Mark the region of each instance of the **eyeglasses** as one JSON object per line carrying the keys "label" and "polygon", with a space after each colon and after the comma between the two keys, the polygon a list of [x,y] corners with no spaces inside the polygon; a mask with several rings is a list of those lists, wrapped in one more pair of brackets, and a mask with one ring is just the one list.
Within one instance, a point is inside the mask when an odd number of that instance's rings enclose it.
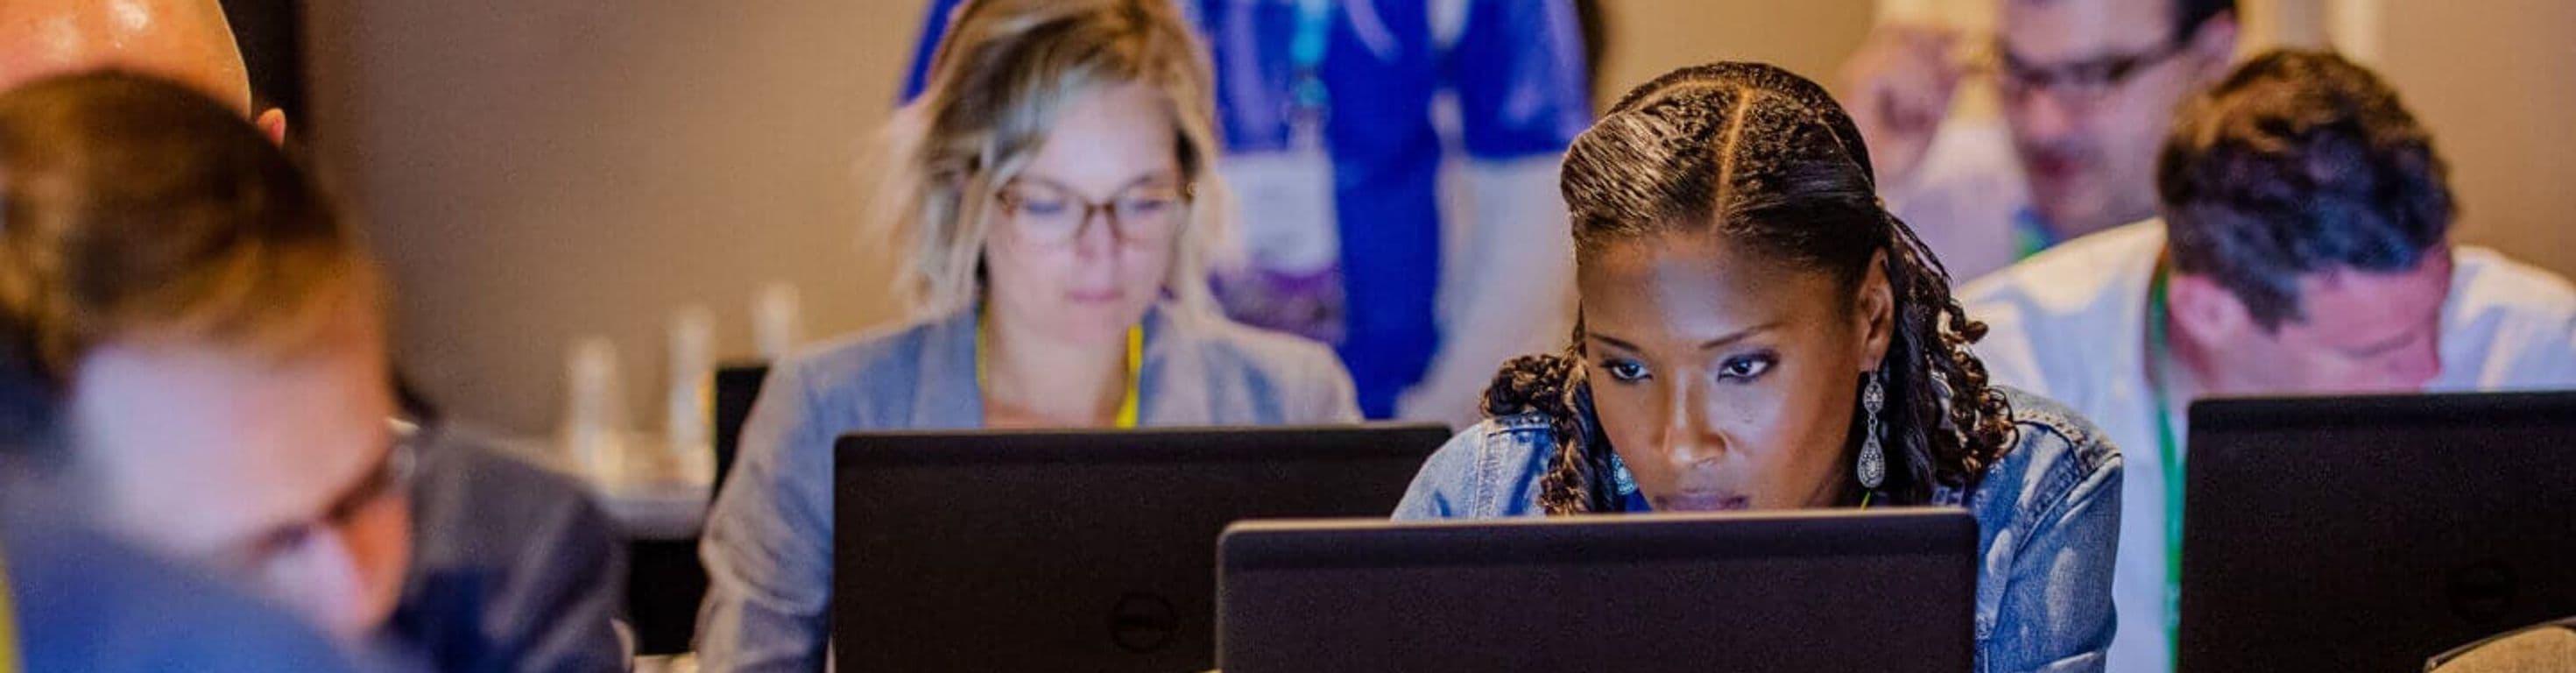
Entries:
{"label": "eyeglasses", "polygon": [[1182,225],[1192,196],[1184,185],[1140,184],[1125,189],[1104,202],[1093,202],[1061,184],[1036,178],[1020,178],[1005,185],[997,194],[998,203],[1023,236],[1040,245],[1061,245],[1078,239],[1097,215],[1105,215],[1115,239],[1131,243],[1153,243],[1171,239]]}
{"label": "eyeglasses", "polygon": [[2098,103],[2146,70],[2176,57],[2188,49],[2188,43],[2180,39],[2169,39],[2147,49],[2107,55],[2068,63],[2045,65],[2024,62],[2000,45],[1988,46],[1990,52],[1972,57],[1969,70],[1995,74],[1998,80],[1998,90],[2007,101],[2019,101],[2034,93],[2047,93],[2069,107],[2088,108]]}
{"label": "eyeglasses", "polygon": [[220,554],[217,563],[248,575],[261,575],[285,559],[299,557],[327,531],[343,529],[364,512],[408,497],[417,467],[419,445],[425,441],[426,431],[408,419],[387,419],[392,440],[388,452],[379,466],[361,480],[345,489],[314,518],[277,527]]}

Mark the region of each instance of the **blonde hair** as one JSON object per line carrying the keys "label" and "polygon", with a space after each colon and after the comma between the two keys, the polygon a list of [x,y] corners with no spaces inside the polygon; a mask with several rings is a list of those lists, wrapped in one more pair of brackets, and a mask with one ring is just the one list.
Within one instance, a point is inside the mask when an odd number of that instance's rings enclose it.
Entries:
{"label": "blonde hair", "polygon": [[916,314],[937,314],[969,307],[981,296],[981,253],[993,215],[996,192],[1023,169],[1064,110],[1084,95],[1122,84],[1142,83],[1161,93],[1174,121],[1179,164],[1193,196],[1164,286],[1185,309],[1210,310],[1214,304],[1205,276],[1230,239],[1225,217],[1232,202],[1211,169],[1218,153],[1211,72],[1205,50],[1169,0],[973,0],[959,7],[933,59],[927,87],[916,100],[899,110],[885,131],[874,231],[898,241],[908,253],[897,282]]}
{"label": "blonde hair", "polygon": [[362,301],[369,312],[381,312],[381,277],[359,236],[283,153],[226,105],[173,82],[131,74],[104,72],[41,80],[0,97],[0,318],[8,344],[52,382],[65,383],[92,349],[116,340],[209,342],[267,357],[289,357],[329,332],[346,301]]}

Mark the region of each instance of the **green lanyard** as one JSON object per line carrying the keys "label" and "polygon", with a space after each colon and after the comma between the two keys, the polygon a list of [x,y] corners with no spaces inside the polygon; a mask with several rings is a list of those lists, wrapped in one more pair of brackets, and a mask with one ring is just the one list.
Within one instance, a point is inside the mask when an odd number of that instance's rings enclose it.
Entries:
{"label": "green lanyard", "polygon": [[2059,242],[2035,212],[2025,208],[2015,213],[2013,230],[2016,247],[2016,260],[2026,259],[2052,247]]}
{"label": "green lanyard", "polygon": [[2184,497],[2184,484],[2181,448],[2171,421],[2173,417],[2162,372],[2170,356],[2167,329],[2167,272],[2160,266],[2152,278],[2146,314],[2149,363],[2147,367],[2165,493],[2165,538],[2164,627],[2169,655],[2178,657],[2178,613]]}

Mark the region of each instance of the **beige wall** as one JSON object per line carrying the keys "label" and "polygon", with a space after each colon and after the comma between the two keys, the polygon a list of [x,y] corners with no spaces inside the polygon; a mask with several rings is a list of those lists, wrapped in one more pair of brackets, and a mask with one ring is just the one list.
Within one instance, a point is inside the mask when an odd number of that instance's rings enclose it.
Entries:
{"label": "beige wall", "polygon": [[2434,130],[2438,149],[2452,162],[2452,182],[2463,206],[2461,238],[2490,246],[2566,275],[2576,275],[2576,228],[2558,219],[2576,208],[2576,147],[2570,147],[2568,117],[2576,102],[2576,4],[2560,0],[2474,0],[2463,2],[2384,2],[2376,64],[2402,93],[2407,104]]}
{"label": "beige wall", "polygon": [[[720,352],[739,356],[751,352],[746,303],[758,284],[790,279],[803,288],[808,337],[840,333],[898,317],[882,250],[856,249],[852,164],[862,137],[884,119],[918,27],[924,0],[612,3],[605,0],[523,0],[513,3],[349,0],[309,4],[314,119],[304,120],[325,173],[367,219],[397,274],[402,356],[432,396],[467,417],[527,434],[548,431],[560,412],[565,350],[579,336],[604,333],[619,344],[630,407],[639,427],[656,428],[666,320],[676,306],[700,302],[717,310]],[[1607,0],[1617,40],[1605,60],[1604,90],[1612,95],[1677,65],[1724,58],[1769,60],[1808,74],[1826,74],[1865,33],[1873,9],[1867,0],[1789,3],[1766,0]]]}
{"label": "beige wall", "polygon": [[715,309],[721,353],[749,353],[748,303],[758,285],[779,278],[802,286],[808,335],[838,333],[894,316],[883,253],[855,246],[854,149],[888,112],[923,12],[921,0],[612,2],[608,0],[433,1],[344,0],[308,3],[314,119],[303,120],[325,173],[368,222],[396,273],[401,355],[432,395],[458,413],[524,433],[548,431],[559,414],[565,349],[580,334],[605,333],[621,347],[625,382],[639,427],[655,428],[667,316],[679,305],[701,302]]}
{"label": "beige wall", "polygon": [[1602,0],[1610,37],[1597,89],[1604,107],[1626,91],[1676,67],[1718,60],[1751,60],[1768,62],[1828,84],[1842,59],[1866,37],[1876,9],[1870,0]]}
{"label": "beige wall", "polygon": [[[327,174],[369,221],[398,274],[403,355],[434,396],[466,415],[526,433],[549,430],[559,410],[564,349],[578,335],[608,334],[622,347],[626,384],[640,426],[655,427],[665,323],[674,307],[698,302],[716,309],[721,353],[749,353],[747,303],[756,286],[778,278],[803,288],[808,336],[833,335],[896,317],[884,251],[855,246],[854,156],[865,135],[884,118],[916,32],[924,0],[611,2],[607,0],[521,0],[509,3],[345,0],[309,3],[314,119],[303,120]],[[2327,15],[2349,3],[2382,4],[2379,63],[2441,137],[2468,209],[2464,237],[2576,273],[2576,231],[2553,220],[2576,205],[2576,162],[2561,147],[2555,116],[2576,107],[2576,82],[2563,72],[2576,58],[2576,4],[2550,0],[2475,0],[2471,5],[2367,0],[2248,0],[2249,44],[2313,43],[2339,22]],[[1599,90],[1608,98],[1677,65],[1720,59],[1762,59],[1823,80],[1865,35],[1881,4],[1870,0],[1604,0],[1612,35]],[[1971,29],[1987,25],[1992,0],[1886,0],[1890,13],[1944,17]]]}

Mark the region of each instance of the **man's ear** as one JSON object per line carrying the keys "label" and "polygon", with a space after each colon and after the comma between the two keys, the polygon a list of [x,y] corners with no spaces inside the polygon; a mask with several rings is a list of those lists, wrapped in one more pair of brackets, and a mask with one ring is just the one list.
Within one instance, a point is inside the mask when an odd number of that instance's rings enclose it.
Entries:
{"label": "man's ear", "polygon": [[2258,326],[2246,305],[2232,291],[2208,276],[2169,272],[2167,310],[2174,335],[2197,343],[2214,344],[2236,343],[2249,336]]}
{"label": "man's ear", "polygon": [[281,109],[271,108],[259,114],[256,118],[254,123],[261,133],[273,143],[282,147],[288,131],[288,121],[286,115]]}
{"label": "man's ear", "polygon": [[2190,36],[2186,50],[2193,55],[2193,62],[2198,68],[2201,79],[2206,82],[2214,82],[2226,76],[2233,68],[2239,36],[2239,24],[2234,11],[2228,11],[2209,18]]}

